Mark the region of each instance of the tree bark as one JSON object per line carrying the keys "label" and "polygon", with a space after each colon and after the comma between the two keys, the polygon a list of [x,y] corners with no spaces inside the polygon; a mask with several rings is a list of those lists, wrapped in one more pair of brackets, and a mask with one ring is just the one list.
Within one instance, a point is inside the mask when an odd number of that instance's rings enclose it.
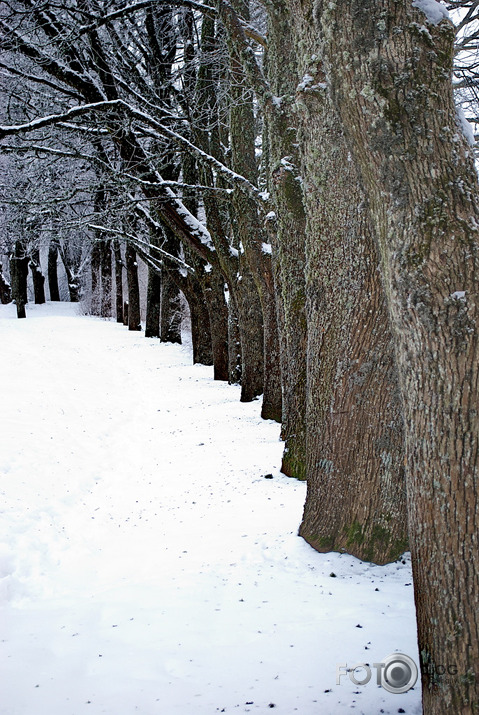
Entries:
{"label": "tree bark", "polygon": [[215,380],[228,381],[229,374],[228,367],[228,307],[225,299],[225,295],[224,291],[225,281],[223,276],[219,270],[213,270],[206,274],[203,282],[204,286],[202,291],[207,311],[208,311],[210,328]]}
{"label": "tree bark", "polygon": [[161,298],[161,276],[158,270],[153,269],[150,265],[148,269],[147,303],[146,312],[145,337],[154,338],[160,338],[160,320]]}
{"label": "tree bark", "polygon": [[0,265],[0,304],[9,304],[12,300],[12,292],[10,283],[4,278],[1,262]]}
{"label": "tree bark", "polygon": [[50,298],[51,301],[60,301],[60,295],[58,281],[58,243],[56,238],[52,238],[50,241],[48,251],[48,269],[47,269]]}
{"label": "tree bark", "polygon": [[[348,147],[325,87],[324,76],[317,60],[321,55],[321,46],[311,29],[313,19],[307,12],[307,5],[294,4],[293,18],[299,66],[304,79],[298,86],[296,101],[305,206],[307,219],[306,258],[307,381],[306,392],[307,497],[300,534],[319,551],[339,550],[376,563],[385,563],[399,557],[407,548],[406,513],[402,414],[393,355],[393,345],[378,267],[379,261],[355,166],[348,155]],[[290,172],[289,166],[282,166],[281,172]]]}
{"label": "tree bark", "polygon": [[[233,225],[238,243],[242,248],[259,296],[263,323],[263,347],[264,361],[262,417],[281,422],[282,408],[281,373],[279,351],[279,337],[276,310],[276,302],[271,255],[264,248],[267,243],[267,235],[260,219],[257,203],[236,188],[233,195],[234,218]],[[251,90],[248,85],[240,58],[234,44],[231,42],[231,96],[230,119],[231,151],[232,168],[257,186],[258,176],[255,153],[256,132]],[[249,17],[249,3],[242,0],[234,0],[232,4],[247,21]]]}
{"label": "tree bark", "polygon": [[78,244],[65,242],[59,246],[59,250],[67,277],[68,286],[70,301],[75,303],[79,302],[81,289],[80,282],[81,260],[82,252],[81,248]]}
{"label": "tree bark", "polygon": [[100,304],[101,282],[100,266],[101,258],[100,240],[95,240],[92,245],[90,261],[91,279],[91,296],[90,311],[93,316],[100,316]]}
{"label": "tree bark", "polygon": [[27,288],[28,267],[29,261],[23,241],[16,240],[13,252],[10,257],[10,272],[12,283],[12,298],[16,305],[17,309],[17,318],[26,318],[25,306],[28,301]]}
{"label": "tree bark", "polygon": [[242,360],[241,351],[241,342],[239,328],[239,321],[236,306],[230,292],[228,307],[228,380],[230,384],[241,384],[241,378]]}
{"label": "tree bark", "polygon": [[[214,269],[221,271],[227,284],[230,297],[230,308],[235,305],[237,323],[241,346],[241,401],[251,401],[264,392],[264,340],[262,308],[256,285],[242,247],[230,213],[220,206],[213,194],[205,194],[204,201],[208,229],[215,246],[215,260]],[[194,138],[197,145],[220,160],[225,161],[220,139],[221,129],[218,112],[218,99],[216,91],[220,82],[219,75],[221,70],[210,61],[220,50],[220,43],[215,35],[215,20],[211,17],[205,16],[202,23],[201,46],[204,59],[199,68],[196,90],[197,107],[201,107],[201,113],[196,121]],[[201,173],[202,183],[213,188],[216,184],[211,169],[203,165]],[[238,354],[229,338],[228,343],[234,355]],[[231,368],[233,368],[229,353],[229,375],[231,380]],[[205,132],[205,124],[211,129]],[[239,375],[236,369],[234,380]]]}
{"label": "tree bark", "polygon": [[306,479],[306,367],[307,341],[305,276],[306,217],[303,200],[301,183],[298,179],[300,161],[296,126],[297,120],[293,111],[295,92],[299,79],[299,72],[292,33],[292,19],[284,2],[275,1],[268,17],[268,44],[266,68],[271,91],[282,100],[269,108],[265,107],[269,157],[269,178],[276,209],[276,222],[271,234],[277,291],[277,304],[278,320],[282,329],[282,391],[283,395],[282,434],[285,444],[281,470],[284,474],[301,479]]}
{"label": "tree bark", "polygon": [[209,314],[204,300],[199,282],[194,279],[190,282],[191,288],[188,292],[187,297],[190,310],[192,342],[193,346],[193,364],[214,365],[213,355]]}
{"label": "tree bark", "polygon": [[42,273],[40,262],[40,253],[39,249],[34,249],[31,253],[29,265],[31,270],[33,283],[34,295],[34,303],[40,305],[46,302],[44,285],[45,283],[45,278]]}
{"label": "tree bark", "polygon": [[100,315],[105,318],[111,318],[112,312],[112,259],[111,240],[103,239],[100,249],[101,290]]}
{"label": "tree bark", "polygon": [[167,342],[181,344],[182,340],[181,333],[182,314],[181,301],[181,294],[179,289],[172,278],[166,270],[162,271],[161,290],[160,331],[160,338],[161,342]]}
{"label": "tree bark", "polygon": [[128,290],[128,327],[130,331],[141,331],[140,298],[138,276],[138,267],[136,259],[136,252],[129,242],[127,243],[125,252]]}
{"label": "tree bark", "polygon": [[123,262],[121,252],[120,243],[116,239],[113,243],[114,262],[115,280],[115,298],[116,322],[123,323]]}
{"label": "tree bark", "polygon": [[[478,260],[479,190],[472,150],[465,137],[453,100],[451,76],[455,28],[442,17],[441,5],[428,6],[429,17],[409,2],[355,2],[317,3],[317,19],[324,38],[324,51],[333,99],[337,106],[365,186],[379,246],[388,305],[397,340],[396,351],[405,416],[408,507],[425,715],[471,715],[479,709],[477,670],[479,659],[479,574],[478,531],[479,524],[478,453],[479,417],[477,401],[479,377],[478,308]],[[346,57],[344,47],[354,48],[354,53]]]}

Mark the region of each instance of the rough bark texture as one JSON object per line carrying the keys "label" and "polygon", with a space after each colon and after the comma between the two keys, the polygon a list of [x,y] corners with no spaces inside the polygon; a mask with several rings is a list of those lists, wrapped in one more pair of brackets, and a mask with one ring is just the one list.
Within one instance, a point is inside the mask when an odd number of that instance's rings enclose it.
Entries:
{"label": "rough bark texture", "polygon": [[[317,3],[318,19],[324,38],[328,74],[335,104],[338,108],[366,188],[378,240],[390,314],[397,338],[397,354],[406,425],[408,508],[423,685],[424,714],[478,713],[479,703],[477,672],[479,661],[479,597],[478,382],[479,378],[478,313],[478,185],[471,148],[465,140],[453,101],[451,78],[454,29],[446,19],[435,24],[410,3],[382,1]],[[442,666],[450,667],[443,676]]]}
{"label": "rough bark texture", "polygon": [[128,290],[128,328],[132,331],[141,331],[140,302],[138,276],[138,266],[136,260],[136,253],[131,244],[127,243],[125,252]]}
{"label": "rough bark texture", "polygon": [[292,21],[285,3],[276,1],[269,15],[267,73],[272,92],[281,99],[280,103],[275,103],[266,114],[271,187],[277,213],[276,230],[271,232],[274,253],[278,319],[281,326],[282,344],[282,390],[283,400],[282,423],[282,434],[285,444],[281,470],[285,475],[306,479],[306,434],[305,415],[306,393],[306,353],[307,335],[305,309],[305,259],[306,219],[301,188],[296,125],[296,119],[293,114],[294,93],[299,80],[297,62],[292,35]]}
{"label": "rough bark texture", "polygon": [[324,75],[317,59],[322,51],[305,4],[295,7],[294,17],[299,65],[304,78],[298,86],[297,109],[307,223],[306,256],[306,309],[308,336],[307,357],[307,497],[300,534],[319,551],[343,550],[365,560],[382,563],[396,559],[406,550],[407,540],[402,413],[385,301],[378,269],[379,262],[356,170],[324,84]]}

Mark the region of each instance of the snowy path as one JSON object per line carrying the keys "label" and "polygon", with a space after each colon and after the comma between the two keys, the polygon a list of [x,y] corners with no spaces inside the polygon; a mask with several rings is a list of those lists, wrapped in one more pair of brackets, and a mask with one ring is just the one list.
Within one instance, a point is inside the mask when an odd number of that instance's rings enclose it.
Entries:
{"label": "snowy path", "polygon": [[28,309],[28,320],[16,321],[13,306],[0,306],[1,383],[0,420],[0,715],[214,715],[219,712],[318,715],[349,713],[421,713],[419,686],[403,695],[394,695],[372,683],[357,687],[346,677],[336,686],[336,663],[376,662],[397,649],[417,659],[410,563],[378,568],[343,555],[319,555],[297,536],[306,486],[279,475],[281,452],[278,425],[259,419],[259,403],[239,404],[239,389],[212,381],[212,368],[192,366],[188,349],[148,340],[113,323],[76,315],[74,305],[60,304]]}

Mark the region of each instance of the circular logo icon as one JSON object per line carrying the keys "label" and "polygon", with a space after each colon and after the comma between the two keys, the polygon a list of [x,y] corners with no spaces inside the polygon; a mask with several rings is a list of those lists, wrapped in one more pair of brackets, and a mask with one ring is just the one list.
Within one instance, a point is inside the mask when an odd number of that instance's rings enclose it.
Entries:
{"label": "circular logo icon", "polygon": [[386,657],[383,661],[384,665],[381,675],[381,683],[382,687],[392,693],[399,694],[404,693],[411,689],[416,683],[418,676],[418,669],[413,659],[406,655],[401,653],[395,653]]}

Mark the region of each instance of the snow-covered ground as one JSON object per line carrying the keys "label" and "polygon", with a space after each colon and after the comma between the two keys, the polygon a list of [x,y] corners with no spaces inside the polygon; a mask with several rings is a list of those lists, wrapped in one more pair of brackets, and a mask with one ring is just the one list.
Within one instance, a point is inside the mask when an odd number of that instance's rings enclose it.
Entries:
{"label": "snow-covered ground", "polygon": [[279,474],[282,447],[277,424],[259,419],[259,402],[240,404],[238,387],[212,381],[212,368],[191,365],[190,348],[151,341],[112,322],[79,315],[71,304],[51,304],[41,307],[27,306],[27,320],[15,320],[13,306],[0,306],[1,385],[0,402],[0,715],[203,715],[275,712],[284,715],[334,715],[338,713],[421,713],[419,684],[404,695],[391,694],[372,681],[356,687],[346,675],[336,684],[337,664],[376,663],[397,649],[418,661],[410,560],[381,568],[344,555],[316,553],[297,534],[307,487]]}

